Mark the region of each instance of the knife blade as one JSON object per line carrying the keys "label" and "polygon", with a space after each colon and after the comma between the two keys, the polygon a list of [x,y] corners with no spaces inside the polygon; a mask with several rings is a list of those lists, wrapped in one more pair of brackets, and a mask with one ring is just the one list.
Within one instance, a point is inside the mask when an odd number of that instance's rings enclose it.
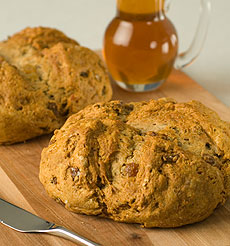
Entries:
{"label": "knife blade", "polygon": [[50,229],[53,225],[54,227],[54,223],[48,222],[33,214],[8,202],[7,202],[0,198],[0,222],[18,231],[22,232],[27,231],[27,232],[37,230],[41,230]]}
{"label": "knife blade", "polygon": [[27,211],[8,202],[0,198],[0,222],[5,225],[17,231],[22,232],[27,232],[48,233],[54,235],[63,237],[70,240],[74,242],[81,243],[88,246],[98,246],[100,245],[83,237],[61,226],[58,226],[51,222],[45,220]]}

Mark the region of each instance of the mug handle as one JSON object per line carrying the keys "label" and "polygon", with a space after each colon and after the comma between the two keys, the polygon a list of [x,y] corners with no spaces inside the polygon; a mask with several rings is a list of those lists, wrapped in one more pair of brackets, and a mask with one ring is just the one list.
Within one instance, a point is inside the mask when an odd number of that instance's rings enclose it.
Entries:
{"label": "mug handle", "polygon": [[[189,65],[197,58],[201,51],[203,47],[207,34],[209,24],[211,9],[211,2],[208,0],[200,0],[201,4],[201,8],[200,17],[197,29],[196,30],[195,35],[191,44],[187,51],[183,52],[178,55],[174,64],[175,69],[180,69],[185,67]],[[171,0],[167,0],[166,3],[165,9],[168,10],[171,2]]]}

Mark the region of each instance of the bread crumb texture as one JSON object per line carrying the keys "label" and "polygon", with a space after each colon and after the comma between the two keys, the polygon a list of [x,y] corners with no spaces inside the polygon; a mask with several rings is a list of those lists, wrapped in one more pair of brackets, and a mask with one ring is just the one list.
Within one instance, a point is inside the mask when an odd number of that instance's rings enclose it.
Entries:
{"label": "bread crumb texture", "polygon": [[8,144],[23,141],[40,135],[49,133],[63,125],[67,117],[77,112],[82,109],[87,105],[102,101],[109,101],[112,95],[112,91],[107,73],[102,61],[93,51],[81,46],[75,41],[69,38],[56,29],[40,27],[34,28],[27,28],[0,43],[0,144]]}
{"label": "bread crumb texture", "polygon": [[50,196],[63,205],[70,211],[91,215],[98,215],[110,218],[116,221],[141,224],[145,227],[176,227],[200,221],[208,217],[218,205],[224,204],[230,193],[230,125],[219,118],[217,114],[197,101],[186,103],[178,103],[171,99],[163,99],[125,104],[119,101],[114,101],[107,103],[98,103],[88,107],[76,114],[70,117],[61,129],[56,131],[50,142],[49,146],[43,150],[40,167],[40,180]]}

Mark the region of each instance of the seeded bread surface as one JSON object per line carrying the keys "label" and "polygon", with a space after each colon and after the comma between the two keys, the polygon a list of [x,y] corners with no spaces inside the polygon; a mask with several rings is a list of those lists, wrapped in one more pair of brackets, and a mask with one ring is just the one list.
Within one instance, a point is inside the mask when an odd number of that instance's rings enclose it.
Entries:
{"label": "seeded bread surface", "polygon": [[43,150],[40,165],[40,180],[51,197],[71,211],[91,215],[98,215],[122,222],[139,223],[146,227],[176,227],[204,220],[221,204],[225,203],[230,194],[230,124],[221,120],[217,114],[200,103],[195,101],[187,103],[178,103],[171,99],[162,99],[155,101],[130,103],[126,104],[119,101],[94,104],[71,116],[60,130],[56,130],[48,147]]}
{"label": "seeded bread surface", "polygon": [[55,29],[49,28],[38,27],[36,28],[27,28],[9,38],[9,39],[0,43],[0,144],[8,144],[23,141],[41,135],[49,133],[62,126],[67,118],[90,104],[97,102],[110,100],[112,95],[112,91],[107,73],[102,61],[94,52],[84,47],[79,46],[77,42],[67,37],[61,32]]}

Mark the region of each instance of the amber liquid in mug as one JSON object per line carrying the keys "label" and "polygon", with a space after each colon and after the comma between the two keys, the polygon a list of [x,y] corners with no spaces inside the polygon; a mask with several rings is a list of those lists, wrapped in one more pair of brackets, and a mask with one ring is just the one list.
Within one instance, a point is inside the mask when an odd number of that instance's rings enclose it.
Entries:
{"label": "amber liquid in mug", "polygon": [[178,45],[178,40],[176,31],[172,23],[167,18],[164,13],[164,0],[117,0],[117,15],[109,25],[105,33],[103,54],[110,73],[115,80],[119,82],[123,82],[127,84],[149,84],[164,81],[172,70],[173,64],[177,55]]}

